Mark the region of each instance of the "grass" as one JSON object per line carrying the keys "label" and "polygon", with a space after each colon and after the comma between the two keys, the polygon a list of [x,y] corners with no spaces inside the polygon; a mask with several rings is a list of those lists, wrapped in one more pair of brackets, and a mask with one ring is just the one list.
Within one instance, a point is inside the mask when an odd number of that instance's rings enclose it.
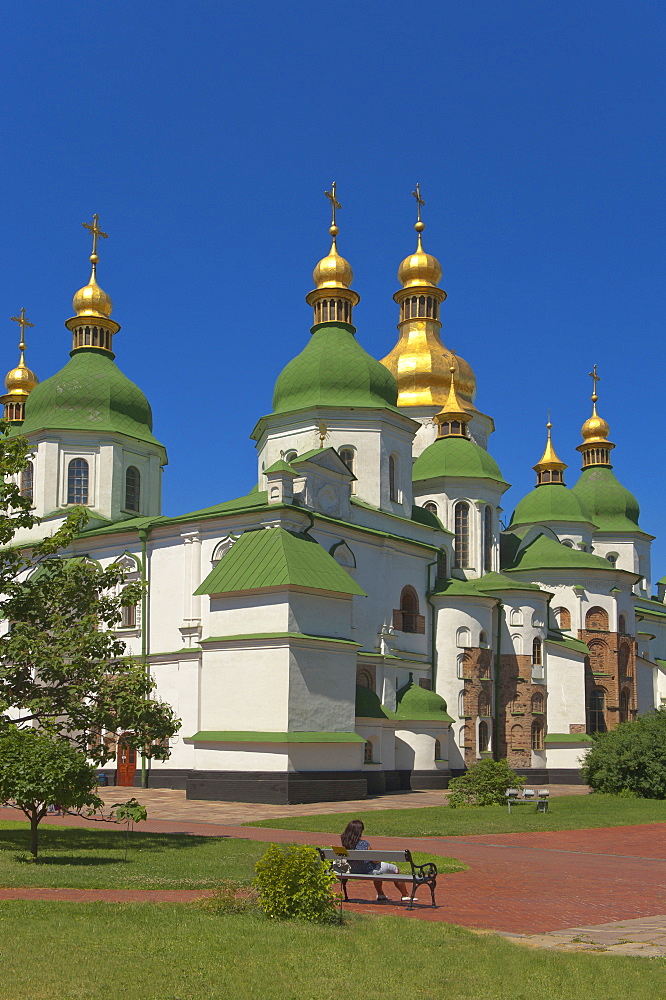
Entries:
{"label": "grass", "polygon": [[329,833],[342,830],[350,820],[360,818],[365,826],[365,835],[401,837],[455,836],[543,831],[573,830],[661,822],[666,822],[666,801],[634,799],[598,794],[555,797],[550,803],[548,813],[540,813],[528,806],[520,806],[509,815],[506,806],[470,807],[451,809],[448,805],[408,809],[398,809],[302,816],[253,822],[245,825]]}
{"label": "grass", "polygon": [[252,913],[239,916],[209,914],[193,906],[89,904],[11,901],[0,905],[0,1000],[108,1000],[109,994],[140,1000],[210,1000],[230,996],[240,1000],[403,1000],[553,1000],[576,1000],[588,996],[601,996],[606,1000],[656,1000],[663,997],[664,961],[599,955],[531,950],[494,935],[478,935],[457,926],[386,916],[348,919],[342,927],[316,926],[293,922],[275,923]]}
{"label": "grass", "polygon": [[[193,889],[214,887],[223,879],[248,884],[254,876],[254,865],[268,845],[261,842],[220,837],[205,837],[182,834],[131,833],[128,860],[124,862],[125,836],[124,831],[43,826],[40,830],[40,855],[36,862],[28,859],[28,823],[8,821],[0,823],[0,886],[15,887],[146,889]],[[437,858],[438,868],[443,872],[464,870],[466,866],[452,858]],[[421,859],[430,860],[435,856],[423,854]]]}

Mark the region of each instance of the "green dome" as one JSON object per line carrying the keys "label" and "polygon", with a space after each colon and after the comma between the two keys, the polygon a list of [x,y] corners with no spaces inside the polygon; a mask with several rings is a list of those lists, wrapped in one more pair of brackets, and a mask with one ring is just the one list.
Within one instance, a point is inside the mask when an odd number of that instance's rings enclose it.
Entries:
{"label": "green dome", "polygon": [[162,447],[152,434],[152,414],[150,406],[143,392],[122,373],[107,353],[93,349],[76,350],[70,360],[61,371],[36,386],[26,401],[25,419],[20,429],[21,436],[43,430],[90,430],[96,433],[118,433]]}
{"label": "green dome", "polygon": [[444,477],[481,478],[489,479],[504,483],[499,467],[489,453],[472,440],[464,437],[447,437],[438,439],[428,446],[417,459],[413,467],[412,480],[416,482]]}
{"label": "green dome", "polygon": [[440,721],[444,723],[453,721],[447,712],[447,705],[444,699],[433,691],[421,687],[413,682],[412,673],[409,682],[397,692],[397,700],[396,717],[401,720],[415,720]]}
{"label": "green dome", "polygon": [[376,693],[369,688],[358,685],[356,689],[355,716],[363,718],[390,718],[393,714],[382,705],[380,699]]}
{"label": "green dome", "polygon": [[572,487],[572,491],[576,496],[589,510],[596,525],[603,531],[637,531],[640,510],[638,502],[631,492],[622,486],[615,476],[611,468],[602,466],[593,466],[583,470],[577,483]]}
{"label": "green dome", "polygon": [[353,327],[346,324],[325,323],[314,326],[310,341],[300,354],[285,367],[276,381],[273,399],[273,412],[277,413],[314,407],[319,405],[330,406],[385,408],[396,409],[398,389],[394,376],[378,361],[366,352],[356,340]]}
{"label": "green dome", "polygon": [[579,498],[568,488],[562,484],[545,484],[538,486],[525,496],[518,504],[512,516],[511,526],[541,524],[552,521],[594,523],[591,515]]}

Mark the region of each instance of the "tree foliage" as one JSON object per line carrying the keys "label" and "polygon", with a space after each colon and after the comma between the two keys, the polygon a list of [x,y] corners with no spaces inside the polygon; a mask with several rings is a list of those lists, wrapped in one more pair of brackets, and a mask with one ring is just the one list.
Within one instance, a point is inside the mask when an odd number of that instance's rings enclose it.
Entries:
{"label": "tree foliage", "polygon": [[450,784],[449,806],[454,808],[466,805],[482,805],[503,804],[506,800],[506,791],[511,787],[520,788],[526,780],[510,768],[506,760],[495,761],[490,759],[485,759],[476,762],[462,775],[453,779]]}
{"label": "tree foliage", "polygon": [[[111,758],[113,752],[101,738],[102,731],[123,735],[125,743],[150,757],[168,758],[168,738],[176,733],[179,723],[169,706],[150,697],[155,685],[143,665],[125,656],[125,643],[113,633],[121,623],[122,607],[138,604],[143,592],[142,583],[124,583],[126,571],[118,562],[102,567],[82,553],[82,533],[89,519],[85,508],[75,508],[59,529],[51,536],[29,547],[8,546],[18,528],[33,527],[38,521],[30,511],[30,503],[9,478],[24,468],[27,455],[25,440],[7,437],[6,426],[0,437],[0,544],[0,592],[3,596],[3,616],[11,625],[0,639],[0,731],[9,726],[37,726],[54,736],[63,737],[100,765]],[[69,549],[67,558],[59,554]]]}
{"label": "tree foliage", "polygon": [[86,761],[85,757],[65,741],[31,728],[21,729],[12,727],[0,734],[0,802],[12,801],[23,811],[30,821],[30,849],[35,858],[38,854],[38,825],[46,813],[50,804],[58,804],[64,809],[99,808],[104,804],[96,793],[97,777],[94,767]]}
{"label": "tree foliage", "polygon": [[666,799],[666,710],[661,709],[623,723],[605,733],[595,734],[595,743],[585,756],[581,772],[584,781],[596,791],[611,794],[629,793],[643,798]]}

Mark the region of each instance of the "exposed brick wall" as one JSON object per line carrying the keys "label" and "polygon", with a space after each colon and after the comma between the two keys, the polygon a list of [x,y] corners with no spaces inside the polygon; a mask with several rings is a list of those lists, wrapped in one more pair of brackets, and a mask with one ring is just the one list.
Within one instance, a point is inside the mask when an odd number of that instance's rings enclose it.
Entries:
{"label": "exposed brick wall", "polygon": [[[536,684],[532,682],[532,658],[526,655],[504,654],[500,658],[499,714],[500,724],[504,721],[504,729],[499,734],[499,752],[501,757],[506,757],[512,767],[531,767],[531,756],[532,726],[536,719],[542,723],[545,737],[546,725],[547,693],[545,684]],[[535,712],[534,696],[541,696],[542,711]]]}
{"label": "exposed brick wall", "polygon": [[623,693],[627,694],[626,711],[627,718],[634,718],[637,710],[636,691],[636,644],[633,637],[600,629],[579,629],[579,638],[588,645],[590,653],[585,662],[585,687],[587,718],[586,730],[590,731],[591,721],[589,712],[592,692],[596,687],[604,690],[604,709],[603,714],[605,727],[609,730],[615,728],[622,720],[621,706]]}
{"label": "exposed brick wall", "polygon": [[464,650],[464,687],[466,698],[468,718],[459,722],[467,727],[464,751],[465,764],[468,767],[477,760],[477,722],[479,718],[479,707],[487,702],[488,714],[481,717],[488,721],[489,732],[492,732],[492,707],[494,683],[492,677],[493,656],[491,650],[475,647]]}

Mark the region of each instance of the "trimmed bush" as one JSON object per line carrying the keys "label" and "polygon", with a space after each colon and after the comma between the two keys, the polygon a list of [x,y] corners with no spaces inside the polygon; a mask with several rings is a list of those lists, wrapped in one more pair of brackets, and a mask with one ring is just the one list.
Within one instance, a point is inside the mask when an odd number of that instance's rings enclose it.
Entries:
{"label": "trimmed bush", "polygon": [[586,754],[581,771],[583,779],[593,790],[609,794],[632,795],[643,798],[666,799],[666,710],[661,709],[633,720],[622,723],[611,731],[594,736],[594,745]]}
{"label": "trimmed bush", "polygon": [[521,788],[525,780],[509,767],[506,760],[497,761],[486,759],[473,763],[466,773],[452,780],[449,786],[451,793],[449,797],[449,806],[453,808],[470,805],[482,806],[506,803],[506,791],[510,788]]}
{"label": "trimmed bush", "polygon": [[258,890],[262,909],[267,916],[280,919],[297,918],[318,923],[333,923],[339,920],[336,904],[336,897],[331,890],[336,879],[322,862],[316,849],[308,846],[271,844],[255,867],[256,876],[252,884]]}

